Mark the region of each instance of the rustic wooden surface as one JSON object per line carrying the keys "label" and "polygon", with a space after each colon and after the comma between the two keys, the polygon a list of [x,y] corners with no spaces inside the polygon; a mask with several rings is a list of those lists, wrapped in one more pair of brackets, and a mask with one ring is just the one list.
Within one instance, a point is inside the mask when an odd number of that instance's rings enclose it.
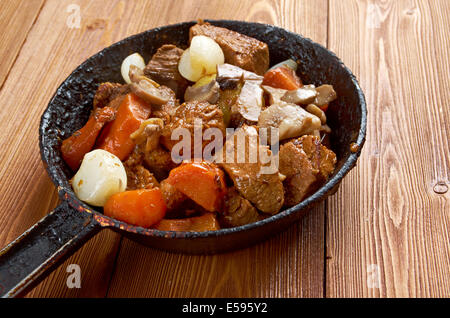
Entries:
{"label": "rustic wooden surface", "polygon": [[[357,167],[346,177],[337,193],[288,230],[256,246],[230,253],[212,256],[190,256],[166,253],[141,246],[110,231],[103,231],[91,240],[32,291],[28,297],[331,297],[450,297],[450,183],[449,129],[450,113],[449,55],[450,51],[450,0],[415,1],[291,0],[146,1],[60,0],[0,0],[0,59],[0,150],[0,249],[59,204],[57,194],[40,161],[38,135],[39,118],[56,88],[83,60],[107,46],[125,37],[157,26],[199,18],[232,19],[271,23],[302,34],[330,48],[355,72],[366,95],[369,113],[367,141]],[[68,264],[79,264],[82,271],[81,289],[69,289],[66,284]],[[81,15],[80,28],[70,28],[67,23],[71,14],[67,7],[72,4],[79,5]]]}

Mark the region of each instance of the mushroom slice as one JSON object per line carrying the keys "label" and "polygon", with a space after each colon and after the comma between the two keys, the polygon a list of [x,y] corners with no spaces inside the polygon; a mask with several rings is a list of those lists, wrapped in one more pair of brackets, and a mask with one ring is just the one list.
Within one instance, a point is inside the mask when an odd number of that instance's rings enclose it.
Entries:
{"label": "mushroom slice", "polygon": [[237,102],[237,108],[242,117],[250,121],[257,122],[262,108],[264,104],[263,97],[263,91],[261,88],[261,81],[246,80],[242,88],[239,96]]}
{"label": "mushroom slice", "polygon": [[239,81],[243,80],[244,81],[251,80],[258,81],[262,81],[263,77],[252,72],[243,69],[234,65],[229,64],[225,63],[217,66],[217,81],[222,89],[231,89],[235,88]]}
{"label": "mushroom slice", "polygon": [[284,89],[276,88],[269,86],[265,85],[261,85],[261,87],[264,91],[269,97],[269,105],[276,104],[274,103],[278,103],[282,100],[281,99],[288,91]]}
{"label": "mushroom slice", "polygon": [[283,101],[288,102],[286,103],[301,104],[306,105],[312,103],[315,99],[317,95],[317,93],[314,85],[306,85],[302,87],[294,90],[287,91],[285,94],[281,99]]}
{"label": "mushroom slice", "polygon": [[311,133],[315,130],[320,129],[321,125],[321,120],[316,116],[306,111],[302,108],[294,104],[282,103],[274,104],[262,111],[259,117],[258,124],[259,128],[278,128],[279,132],[279,140],[300,136]]}
{"label": "mushroom slice", "polygon": [[[156,87],[147,80],[141,80],[137,83],[131,83],[130,85],[131,91],[141,98],[147,102],[151,104],[160,106],[166,104],[169,100],[171,96],[170,92],[165,89],[161,86],[162,87]],[[167,89],[171,91],[168,87]]]}
{"label": "mushroom slice", "polygon": [[322,106],[328,104],[333,101],[337,98],[337,95],[332,85],[322,85],[316,88],[317,94],[317,95],[314,101],[314,104],[318,106]]}
{"label": "mushroom slice", "polygon": [[134,132],[129,137],[138,145],[139,145],[145,142],[145,151],[149,152],[157,148],[159,144],[159,139],[161,135],[161,132],[164,126],[163,120],[159,118],[151,118],[141,123],[140,127]]}
{"label": "mushroom slice", "polygon": [[186,89],[184,97],[186,102],[189,101],[195,100],[200,102],[203,101],[209,102],[211,104],[216,104],[219,99],[219,85],[214,79],[207,84],[202,86],[191,86]]}

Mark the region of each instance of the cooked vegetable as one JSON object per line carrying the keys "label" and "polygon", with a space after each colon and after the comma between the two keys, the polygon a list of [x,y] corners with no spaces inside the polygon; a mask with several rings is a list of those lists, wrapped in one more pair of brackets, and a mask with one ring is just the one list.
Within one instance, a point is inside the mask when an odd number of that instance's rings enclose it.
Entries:
{"label": "cooked vegetable", "polygon": [[250,121],[257,122],[262,108],[264,104],[263,91],[261,87],[261,81],[253,81],[247,80],[242,87],[237,102],[236,107],[240,115],[245,119]]}
{"label": "cooked vegetable", "polygon": [[164,126],[163,120],[159,118],[151,118],[142,122],[137,130],[130,135],[130,137],[137,145],[145,143],[144,150],[145,148],[145,152],[149,152],[159,147],[159,139],[161,135],[161,132]]}
{"label": "cooked vegetable", "polygon": [[202,216],[180,219],[163,219],[153,227],[158,230],[167,231],[174,231],[195,232],[214,231],[220,228],[219,224],[214,213],[206,213]]}
{"label": "cooked vegetable", "polygon": [[306,106],[305,110],[315,115],[319,118],[320,118],[322,125],[326,124],[326,120],[327,120],[326,116],[323,110],[322,110],[317,106],[313,104],[310,104]]}
{"label": "cooked vegetable", "polygon": [[121,66],[121,73],[123,78],[126,83],[130,84],[131,82],[129,75],[130,65],[134,65],[140,69],[144,69],[146,65],[145,64],[144,60],[140,54],[138,53],[133,53],[124,59]]}
{"label": "cooked vegetable", "polygon": [[293,70],[287,67],[283,66],[276,68],[269,71],[264,75],[264,79],[262,84],[265,85],[271,86],[275,88],[279,88],[289,90],[294,90],[299,88],[303,86],[303,85],[300,79]]}
{"label": "cooked vegetable", "polygon": [[191,61],[190,50],[188,47],[183,53],[180,59],[178,67],[179,73],[185,78],[190,81],[194,82],[198,81],[201,77],[205,75],[205,74],[201,68],[195,68],[191,65]]}
{"label": "cooked vegetable", "polygon": [[223,116],[223,120],[226,127],[230,124],[231,114],[231,110],[232,106],[236,104],[240,94],[243,84],[241,81],[236,85],[236,87],[232,89],[221,90],[219,98],[218,103],[219,108],[222,110]]}
{"label": "cooked vegetable", "polygon": [[140,68],[134,65],[130,65],[129,70],[129,78],[132,83],[138,83],[142,80],[146,81],[147,82],[153,86],[157,88],[161,86],[160,85],[152,79],[144,75],[144,71]]}
{"label": "cooked vegetable", "polygon": [[84,156],[87,153],[92,149],[95,143],[96,139],[105,123],[114,119],[115,114],[115,110],[109,107],[104,107],[96,110],[93,116],[91,116],[86,124],[67,139],[62,142],[61,150],[63,159],[74,172],[79,167]]}
{"label": "cooked vegetable", "polygon": [[169,100],[171,94],[162,87],[158,88],[154,86],[149,82],[142,79],[139,83],[132,83],[130,86],[132,92],[137,96],[144,100],[144,101],[153,105],[162,105],[166,104]]}
{"label": "cooked vegetable", "polygon": [[316,88],[317,94],[317,96],[314,101],[314,104],[318,106],[325,111],[326,109],[321,108],[327,106],[328,108],[328,104],[333,101],[337,98],[337,94],[334,90],[332,85],[322,85]]}
{"label": "cooked vegetable", "polygon": [[221,64],[217,66],[217,77],[219,82],[225,80],[232,80],[230,79],[239,80],[263,80],[263,77],[255,73],[248,71],[245,70],[237,66],[226,63],[225,64]]}
{"label": "cooked vegetable", "polygon": [[329,104],[326,104],[318,106],[322,111],[326,112],[329,106]]}
{"label": "cooked vegetable", "polygon": [[278,103],[282,100],[280,99],[289,91],[282,89],[278,88],[274,88],[270,86],[265,85],[261,85],[262,90],[263,89],[267,96],[266,101],[268,101],[268,105],[272,105],[273,104]]}
{"label": "cooked vegetable", "polygon": [[217,78],[217,74],[209,74],[211,75],[206,75],[199,79],[192,87],[201,87],[208,84]]}
{"label": "cooked vegetable", "polygon": [[200,35],[192,38],[191,45],[182,55],[178,66],[178,70],[183,77],[191,81],[196,82],[203,76],[213,74],[217,72],[217,65],[224,63],[224,56],[221,48],[214,40],[206,36]]}
{"label": "cooked vegetable", "polygon": [[204,101],[208,102],[212,104],[216,104],[219,98],[219,84],[214,80],[202,86],[191,86],[186,89],[184,97],[186,102],[194,100],[199,101]]}
{"label": "cooked vegetable", "polygon": [[306,134],[310,134],[315,130],[320,129],[321,125],[321,120],[316,116],[306,111],[302,108],[294,104],[281,103],[279,104],[274,104],[262,111],[259,117],[258,126],[268,128],[272,127],[279,129],[279,139],[281,140]]}
{"label": "cooked vegetable", "polygon": [[202,69],[202,73],[207,74],[212,74],[216,72],[217,65],[224,64],[224,55],[222,50],[218,44],[211,38],[203,35],[198,35],[191,38],[190,51],[190,59],[192,67],[198,69]]}
{"label": "cooked vegetable", "polygon": [[295,71],[297,71],[298,65],[295,61],[291,59],[287,59],[287,60],[281,62],[273,66],[269,69],[269,71],[277,68],[282,66],[287,67]]}
{"label": "cooked vegetable", "polygon": [[226,188],[224,175],[222,171],[214,165],[204,162],[200,163],[186,163],[172,170],[169,175],[167,181],[174,186],[181,192],[198,204],[207,210],[212,212],[219,210],[223,198],[226,193]]}
{"label": "cooked vegetable", "polygon": [[152,189],[143,189],[127,191],[115,194],[109,198],[104,207],[104,214],[115,219],[143,227],[150,227],[163,219],[166,212],[166,206],[160,190],[159,188],[154,188]]}
{"label": "cooked vegetable", "polygon": [[117,156],[120,160],[124,160],[132,151],[135,146],[135,144],[129,136],[139,128],[141,123],[149,117],[151,110],[148,104],[144,102],[134,94],[131,93],[126,95],[119,107],[116,118],[110,125],[108,132],[104,139],[99,146],[99,148],[108,151]]}
{"label": "cooked vegetable", "polygon": [[81,200],[89,204],[96,206],[103,206],[111,195],[125,190],[127,186],[127,177],[125,169],[119,158],[109,152],[99,149],[90,152],[85,155],[79,170],[72,179],[72,186],[77,197]]}
{"label": "cooked vegetable", "polygon": [[287,91],[285,94],[281,99],[281,100],[286,102],[289,103],[306,105],[313,102],[315,99],[317,95],[317,93],[314,85],[306,85],[302,87],[294,90]]}

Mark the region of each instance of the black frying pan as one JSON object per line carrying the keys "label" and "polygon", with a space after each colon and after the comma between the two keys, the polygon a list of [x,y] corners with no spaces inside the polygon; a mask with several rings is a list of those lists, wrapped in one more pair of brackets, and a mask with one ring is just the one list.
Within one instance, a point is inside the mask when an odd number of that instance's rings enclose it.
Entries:
{"label": "black frying pan", "polygon": [[296,221],[316,204],[335,192],[342,179],[355,165],[365,140],[367,111],[364,96],[354,76],[335,55],[322,46],[301,36],[271,25],[236,21],[221,20],[208,22],[249,35],[267,43],[270,50],[271,65],[291,57],[299,62],[298,74],[304,83],[311,83],[317,86],[325,83],[334,85],[339,99],[331,104],[327,112],[328,124],[332,127],[331,144],[338,157],[337,169],[328,182],[315,193],[297,205],[269,218],[248,225],[208,232],[170,232],[144,228],[127,224],[102,215],[101,210],[89,206],[77,199],[69,183],[72,173],[61,158],[60,147],[61,141],[83,126],[90,114],[94,94],[99,83],[108,81],[121,82],[120,66],[123,59],[133,52],[139,52],[147,62],[160,45],[170,43],[183,47],[187,46],[190,27],[196,22],[188,22],[157,28],[132,36],[112,45],[85,61],[59,87],[41,118],[39,137],[41,156],[50,177],[58,189],[58,194],[62,201],[60,205],[0,252],[0,295],[4,297],[22,296],[101,229],[109,228],[145,245],[169,251],[194,254],[222,252],[249,246],[287,228],[291,224]]}

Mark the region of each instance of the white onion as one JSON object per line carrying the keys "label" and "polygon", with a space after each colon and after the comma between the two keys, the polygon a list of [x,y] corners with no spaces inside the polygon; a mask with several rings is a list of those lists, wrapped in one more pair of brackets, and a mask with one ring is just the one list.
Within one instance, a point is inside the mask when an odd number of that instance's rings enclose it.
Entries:
{"label": "white onion", "polygon": [[218,64],[223,64],[225,59],[224,54],[222,50],[218,44],[211,38],[203,35],[199,35],[193,37],[191,41],[190,50],[190,54],[191,64],[192,68],[197,69],[201,69],[203,74],[211,74],[216,73],[216,69]]}
{"label": "white onion", "polygon": [[105,150],[97,149],[90,152],[85,155],[79,169],[72,180],[72,186],[77,197],[81,200],[89,204],[96,206],[103,206],[111,195],[125,190],[127,186],[127,177],[125,169],[119,158]]}
{"label": "white onion", "polygon": [[138,53],[133,53],[125,58],[122,63],[121,68],[121,72],[122,76],[126,83],[130,84],[131,82],[130,78],[129,77],[129,73],[130,65],[134,65],[139,68],[143,70],[145,67],[145,62],[142,56]]}
{"label": "white onion", "polygon": [[179,62],[178,69],[180,73],[182,76],[190,81],[195,82],[201,78],[203,75],[201,67],[200,69],[198,68],[194,69],[191,64],[190,51],[189,47],[183,53],[181,57]]}

